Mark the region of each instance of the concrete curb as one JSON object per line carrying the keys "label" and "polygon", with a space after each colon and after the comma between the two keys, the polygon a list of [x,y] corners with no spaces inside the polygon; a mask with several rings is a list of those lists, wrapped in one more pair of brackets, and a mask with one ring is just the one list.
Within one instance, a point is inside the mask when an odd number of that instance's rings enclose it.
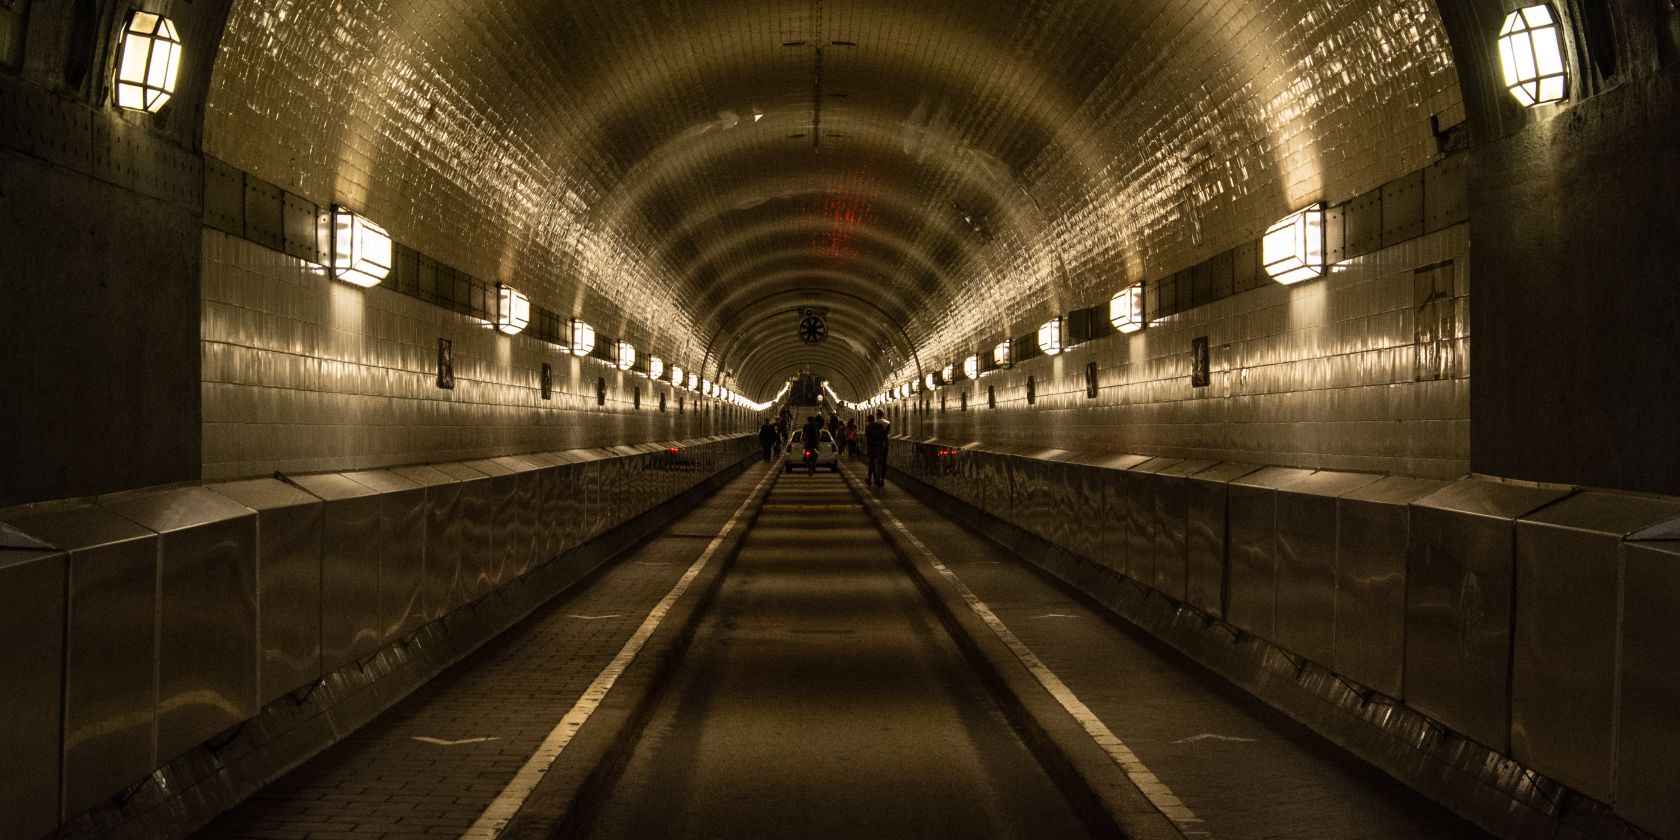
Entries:
{"label": "concrete curb", "polygon": [[749,501],[749,512],[720,546],[714,558],[673,606],[665,619],[566,748],[561,760],[557,760],[499,836],[510,840],[544,840],[577,836],[590,823],[604,794],[612,788],[634,750],[658,694],[680,660],[759,516],[764,500],[781,476],[778,468]]}
{"label": "concrete curb", "polygon": [[1183,834],[1146,797],[1124,772],[1040,683],[946,580],[931,568],[904,536],[887,526],[882,503],[862,489],[852,471],[842,467],[841,474],[934,609],[951,637],[991,692],[1005,716],[1095,837],[1121,837],[1139,840],[1183,840]]}

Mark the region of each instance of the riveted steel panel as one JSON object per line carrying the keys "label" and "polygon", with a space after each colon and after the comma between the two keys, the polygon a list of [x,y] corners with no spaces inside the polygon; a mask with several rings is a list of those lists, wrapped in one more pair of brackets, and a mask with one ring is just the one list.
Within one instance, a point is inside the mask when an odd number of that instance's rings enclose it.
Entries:
{"label": "riveted steel panel", "polygon": [[1422,235],[1424,231],[1424,176],[1422,170],[1409,173],[1381,186],[1382,242],[1384,246],[1393,245]]}
{"label": "riveted steel panel", "polygon": [[200,487],[139,491],[100,498],[106,508],[159,534],[157,762],[166,763],[214,735],[257,713],[257,618],[256,513],[233,500]]}
{"label": "riveted steel panel", "polygon": [[60,746],[63,699],[65,621],[68,559],[65,553],[0,524],[0,635],[9,651],[0,657],[0,739],[0,755],[7,757],[0,775],[0,825],[22,837],[43,837],[59,824]]}
{"label": "riveted steel panel", "polygon": [[1326,666],[1333,660],[1336,573],[1337,497],[1377,481],[1381,476],[1324,471],[1302,478],[1277,491],[1276,504],[1278,538],[1276,606],[1277,643],[1284,648]]}
{"label": "riveted steel panel", "polygon": [[285,243],[285,232],[283,218],[284,192],[280,187],[248,174],[245,179],[244,211],[245,221],[245,238],[276,251],[283,251]]}
{"label": "riveted steel panel", "polygon": [[1182,602],[1186,599],[1188,570],[1188,543],[1189,515],[1187,481],[1189,476],[1202,472],[1217,463],[1209,460],[1190,459],[1175,463],[1159,471],[1154,496],[1156,510],[1154,542],[1154,588],[1176,601]]}
{"label": "riveted steel panel", "polygon": [[423,610],[422,623],[438,619],[453,609],[459,598],[464,523],[460,519],[462,490],[462,481],[432,466],[421,465],[392,468],[393,473],[424,488],[424,572],[419,603]]}
{"label": "riveted steel panel", "polygon": [[488,565],[492,550],[493,518],[492,488],[489,477],[480,471],[460,463],[440,463],[432,466],[458,483],[454,499],[448,501],[452,512],[445,518],[439,519],[443,514],[434,514],[428,523],[443,525],[446,529],[443,536],[445,549],[459,546],[459,561],[445,614],[489,592]]}
{"label": "riveted steel panel", "polygon": [[1228,484],[1228,568],[1226,621],[1270,641],[1277,641],[1277,535],[1276,490],[1308,476],[1312,471],[1292,468],[1266,467],[1235,480]]}
{"label": "riveted steel panel", "polygon": [[382,644],[404,637],[425,622],[427,616],[425,558],[427,514],[425,489],[423,485],[389,470],[370,470],[345,473],[347,477],[378,493],[380,498],[380,523],[379,608]]}
{"label": "riveted steel panel", "polygon": [[1622,583],[1623,609],[1619,648],[1621,664],[1616,735],[1614,803],[1618,814],[1660,838],[1680,836],[1680,767],[1674,757],[1680,754],[1680,727],[1675,726],[1675,709],[1680,708],[1680,626],[1675,623],[1675,605],[1680,603],[1680,541],[1668,540],[1649,542],[1627,542],[1622,545],[1623,579]]}
{"label": "riveted steel panel", "polygon": [[355,663],[375,651],[381,645],[382,625],[379,600],[381,507],[380,495],[366,486],[338,473],[292,477],[295,484],[324,502],[322,528],[321,634],[323,674]]}
{"label": "riveted steel panel", "polygon": [[1349,259],[1367,254],[1380,249],[1382,244],[1382,202],[1380,189],[1373,189],[1350,200],[1344,207],[1345,242],[1344,259]]}
{"label": "riveted steel panel", "polygon": [[1128,576],[1145,586],[1153,586],[1155,578],[1154,542],[1158,516],[1155,499],[1159,478],[1156,474],[1178,463],[1180,458],[1154,458],[1124,471],[1127,501],[1128,537],[1126,552],[1126,567]]}
{"label": "riveted steel panel", "polygon": [[207,488],[256,512],[257,521],[258,707],[266,706],[286,693],[321,678],[321,548],[324,504],[316,497],[276,479],[266,478],[212,485]]}
{"label": "riveted steel panel", "polygon": [[1392,697],[1401,697],[1402,689],[1406,595],[1405,582],[1410,502],[1445,487],[1444,481],[1389,476],[1338,498],[1334,650],[1331,666],[1334,671]]}
{"label": "riveted steel panel", "polygon": [[1447,156],[1424,169],[1424,223],[1426,232],[1434,232],[1468,220],[1467,186],[1469,154],[1456,154]]}
{"label": "riveted steel panel", "polygon": [[323,259],[319,250],[321,238],[320,233],[321,209],[312,202],[300,196],[287,192],[283,194],[282,220],[285,238],[285,253],[313,263],[322,263]]}
{"label": "riveted steel panel", "polygon": [[1325,215],[1325,242],[1327,263],[1332,265],[1346,259],[1348,255],[1346,244],[1346,205],[1334,205],[1326,208]]}
{"label": "riveted steel panel", "polygon": [[206,226],[237,236],[244,236],[244,172],[212,157],[205,157],[204,218]]}
{"label": "riveted steel panel", "polygon": [[6,513],[5,521],[25,534],[68,553],[62,755],[62,816],[73,816],[142,779],[156,767],[156,640],[158,549],[156,534],[123,517],[89,502]]}
{"label": "riveted steel panel", "polygon": [[1565,496],[1568,492],[1465,479],[1411,503],[1411,538],[1408,544],[1407,605],[1404,698],[1409,705],[1491,749],[1503,752],[1509,750],[1509,712],[1515,520]]}
{"label": "riveted steel panel", "polygon": [[1518,521],[1516,528],[1516,585],[1511,704],[1511,755],[1521,763],[1601,801],[1612,801],[1620,567],[1623,536],[1658,523],[1680,518],[1680,503],[1600,493],[1581,493],[1548,506]]}
{"label": "riveted steel panel", "polygon": [[1187,513],[1187,573],[1185,602],[1215,617],[1224,617],[1228,568],[1228,483],[1256,471],[1258,467],[1252,465],[1222,462],[1187,478],[1185,486]]}

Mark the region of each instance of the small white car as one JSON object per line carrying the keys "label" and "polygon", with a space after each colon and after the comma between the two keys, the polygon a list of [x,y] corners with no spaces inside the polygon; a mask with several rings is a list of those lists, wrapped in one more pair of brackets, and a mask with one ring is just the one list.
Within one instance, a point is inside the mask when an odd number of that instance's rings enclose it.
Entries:
{"label": "small white car", "polygon": [[[825,468],[837,473],[839,469],[838,458],[838,447],[834,439],[827,430],[822,430],[815,451],[815,467]],[[789,471],[806,466],[806,454],[807,448],[803,440],[803,429],[793,432],[784,457],[784,470]]]}

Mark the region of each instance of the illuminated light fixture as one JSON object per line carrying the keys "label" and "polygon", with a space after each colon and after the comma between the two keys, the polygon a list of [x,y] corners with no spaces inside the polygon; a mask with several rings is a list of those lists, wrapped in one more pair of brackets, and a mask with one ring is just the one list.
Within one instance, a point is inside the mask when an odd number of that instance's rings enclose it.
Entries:
{"label": "illuminated light fixture", "polygon": [[1322,204],[1315,204],[1294,213],[1273,224],[1267,231],[1262,241],[1262,259],[1267,273],[1276,282],[1286,285],[1321,276],[1325,268],[1324,210]]}
{"label": "illuminated light fixture", "polygon": [[493,325],[495,329],[507,335],[517,335],[529,324],[530,314],[530,303],[527,296],[506,285],[498,284],[497,291],[497,309]]}
{"label": "illuminated light fixture", "polygon": [[971,355],[964,360],[962,364],[962,369],[965,377],[970,380],[974,380],[978,378],[979,372],[979,360],[977,355]]}
{"label": "illuminated light fixture", "polygon": [[130,13],[124,28],[116,62],[116,78],[115,99],[119,108],[155,113],[169,101],[176,85],[182,46],[176,27],[170,19],[153,13],[135,10]]}
{"label": "illuminated light fixture", "polygon": [[633,345],[627,341],[619,341],[617,348],[617,365],[622,370],[629,370],[635,365],[636,357],[636,351]]}
{"label": "illuminated light fixture", "polygon": [[648,362],[648,376],[650,379],[657,380],[661,379],[664,373],[664,362],[659,356],[650,356]]}
{"label": "illuminated light fixture", "polygon": [[936,389],[936,379],[935,374],[929,373],[924,377],[925,389],[930,391]]}
{"label": "illuminated light fixture", "polygon": [[713,384],[708,380],[702,379],[702,393],[707,396],[713,396]]}
{"label": "illuminated light fixture", "polygon": [[1128,334],[1136,332],[1144,328],[1144,288],[1142,283],[1137,283],[1124,289],[1112,297],[1109,304],[1109,318],[1111,323],[1119,332]]}
{"label": "illuminated light fixture", "polygon": [[954,366],[949,364],[944,366],[940,372],[940,377],[945,383],[955,382],[955,370]]}
{"label": "illuminated light fixture", "polygon": [[393,251],[391,239],[384,229],[341,207],[332,208],[332,229],[331,270],[336,278],[361,287],[377,286],[389,273],[393,262]]}
{"label": "illuminated light fixture", "polygon": [[1564,99],[1568,92],[1567,64],[1564,59],[1561,31],[1549,6],[1543,4],[1526,7],[1510,13],[1505,19],[1498,38],[1504,81],[1508,91],[1522,104],[1529,107]]}
{"label": "illuminated light fixture", "polygon": [[1051,356],[1058,355],[1062,350],[1062,316],[1057,316],[1041,325],[1038,331],[1038,345],[1045,354]]}
{"label": "illuminated light fixture", "polygon": [[686,387],[692,391],[697,389],[700,381],[697,374],[691,372],[687,374],[686,381]]}
{"label": "illuminated light fixture", "polygon": [[573,355],[581,357],[589,355],[595,349],[596,335],[594,328],[580,319],[574,318],[571,321],[571,343],[570,350]]}
{"label": "illuminated light fixture", "polygon": [[684,384],[685,378],[683,370],[680,366],[672,365],[670,380],[672,385],[680,387]]}
{"label": "illuminated light fixture", "polygon": [[1011,359],[1012,355],[1009,340],[1005,340],[994,347],[992,354],[992,359],[995,367],[1002,368],[1008,368],[1011,364]]}

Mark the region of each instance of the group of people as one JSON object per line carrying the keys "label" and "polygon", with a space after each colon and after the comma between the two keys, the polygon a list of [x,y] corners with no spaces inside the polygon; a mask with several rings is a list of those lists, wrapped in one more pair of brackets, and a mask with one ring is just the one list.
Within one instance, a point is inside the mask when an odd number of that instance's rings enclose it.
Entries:
{"label": "group of people", "polygon": [[[858,427],[856,417],[842,422],[838,414],[830,414],[825,424],[821,414],[812,414],[802,428],[802,440],[817,440],[825,427],[838,447],[854,460],[865,456],[869,465],[866,483],[884,487],[890,430],[890,423],[884,411],[877,410],[873,416],[868,416],[862,430]],[[776,419],[766,417],[758,432],[765,462],[773,461],[777,452],[788,446],[793,413],[785,407]]]}

